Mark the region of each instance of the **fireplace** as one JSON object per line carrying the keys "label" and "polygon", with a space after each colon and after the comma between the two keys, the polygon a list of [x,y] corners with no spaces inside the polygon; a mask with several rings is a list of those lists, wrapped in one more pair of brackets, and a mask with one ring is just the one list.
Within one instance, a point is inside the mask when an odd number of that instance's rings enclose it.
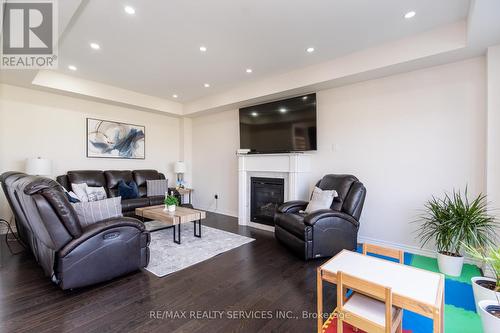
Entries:
{"label": "fireplace", "polygon": [[251,184],[250,203],[250,220],[251,222],[274,226],[274,215],[278,206],[284,202],[284,178],[274,178],[252,177],[250,179]]}

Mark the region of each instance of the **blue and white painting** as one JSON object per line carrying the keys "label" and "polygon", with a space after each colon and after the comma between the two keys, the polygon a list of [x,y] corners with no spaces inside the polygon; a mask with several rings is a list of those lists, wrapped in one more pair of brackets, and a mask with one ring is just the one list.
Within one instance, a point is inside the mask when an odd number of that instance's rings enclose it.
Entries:
{"label": "blue and white painting", "polygon": [[87,157],[106,158],[141,159],[145,159],[145,127],[141,126],[122,123],[96,119],[87,118]]}

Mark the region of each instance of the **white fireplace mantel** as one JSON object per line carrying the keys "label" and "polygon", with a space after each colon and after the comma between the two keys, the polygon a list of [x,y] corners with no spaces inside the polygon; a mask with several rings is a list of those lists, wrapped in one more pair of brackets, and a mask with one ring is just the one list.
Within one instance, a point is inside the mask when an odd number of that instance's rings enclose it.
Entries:
{"label": "white fireplace mantel", "polygon": [[291,153],[287,154],[238,154],[239,178],[239,199],[238,220],[240,225],[247,225],[265,230],[274,231],[273,227],[268,226],[250,221],[250,177],[266,177],[283,178],[285,185],[285,201],[296,200],[307,200],[309,196],[310,184],[310,163],[311,155],[306,153]]}

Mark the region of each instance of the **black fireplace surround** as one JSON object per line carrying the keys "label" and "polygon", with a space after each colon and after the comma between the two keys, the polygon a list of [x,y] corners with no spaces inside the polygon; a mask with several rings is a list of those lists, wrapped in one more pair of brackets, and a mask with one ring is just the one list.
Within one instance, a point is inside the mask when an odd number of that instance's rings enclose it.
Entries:
{"label": "black fireplace surround", "polygon": [[271,226],[274,226],[274,216],[277,209],[284,201],[284,179],[280,178],[251,177],[250,182],[251,182],[250,221]]}

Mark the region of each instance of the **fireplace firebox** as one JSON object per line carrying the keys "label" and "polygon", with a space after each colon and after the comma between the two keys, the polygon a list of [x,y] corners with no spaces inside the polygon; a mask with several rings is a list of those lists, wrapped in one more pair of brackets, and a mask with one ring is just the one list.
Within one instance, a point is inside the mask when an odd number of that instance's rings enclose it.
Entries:
{"label": "fireplace firebox", "polygon": [[251,177],[250,181],[251,183],[250,220],[253,222],[267,225],[274,226],[274,215],[278,206],[284,202],[284,179],[280,178]]}

